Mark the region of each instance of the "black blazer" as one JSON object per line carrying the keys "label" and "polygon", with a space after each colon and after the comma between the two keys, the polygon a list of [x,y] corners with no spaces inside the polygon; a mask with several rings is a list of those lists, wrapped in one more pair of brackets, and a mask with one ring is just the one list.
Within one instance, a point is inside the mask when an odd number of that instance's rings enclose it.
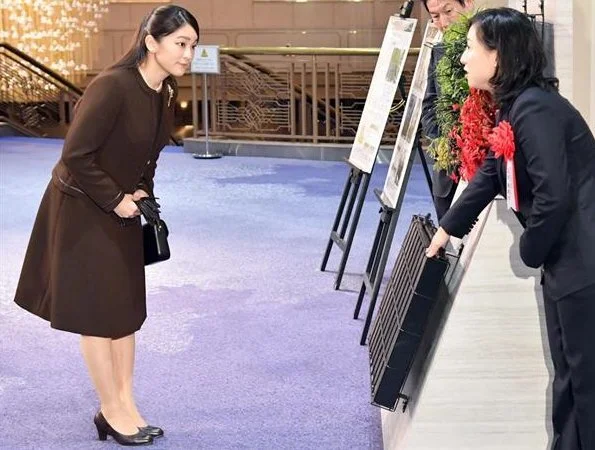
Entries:
{"label": "black blazer", "polygon": [[[499,120],[508,120],[514,130],[516,151],[514,158],[519,200],[518,216],[525,229],[520,240],[520,256],[527,266],[536,268],[542,266],[544,271],[544,287],[557,299],[595,283],[595,139],[581,115],[569,102],[558,94],[536,87],[532,87],[523,91]],[[480,169],[460,197],[442,219],[440,224],[445,231],[454,237],[461,237],[469,232],[479,214],[498,193],[506,196],[506,165],[502,158],[496,158],[491,151]]]}
{"label": "black blazer", "polygon": [[[440,92],[440,87],[436,79],[436,68],[445,51],[441,44],[436,44],[432,49],[427,78],[427,86],[424,98],[422,104],[421,124],[424,135],[431,139],[439,137],[440,133],[436,118],[436,101]],[[444,198],[448,196],[453,186],[454,182],[444,170],[433,171],[433,196]]]}

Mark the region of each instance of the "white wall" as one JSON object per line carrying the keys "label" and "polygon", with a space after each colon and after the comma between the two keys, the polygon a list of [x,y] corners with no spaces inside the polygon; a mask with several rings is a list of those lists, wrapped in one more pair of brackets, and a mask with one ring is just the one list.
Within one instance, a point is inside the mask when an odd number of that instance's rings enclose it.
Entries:
{"label": "white wall", "polygon": [[588,122],[592,125],[594,119],[592,112],[595,107],[592,101],[593,97],[592,88],[592,79],[595,75],[592,71],[593,65],[592,57],[593,53],[592,29],[595,24],[592,15],[592,0],[574,0],[573,5],[573,42],[574,54],[573,77],[574,81],[573,86],[573,104],[581,111]]}
{"label": "white wall", "polygon": [[[590,125],[591,129],[595,132],[595,9],[594,0],[545,0],[545,17],[547,22],[553,23],[554,29],[555,62],[560,85],[560,93],[570,100]],[[500,7],[505,5],[522,11],[523,0],[476,0],[477,6]],[[539,13],[539,0],[528,0],[528,13]]]}
{"label": "white wall", "polygon": [[[573,103],[590,125],[595,133],[595,7],[592,0],[547,0],[545,4],[545,11],[546,21],[554,23],[555,55],[557,75],[560,81],[560,92]],[[522,0],[509,0],[509,6],[520,10],[522,6]],[[529,12],[536,12],[538,7],[538,0],[530,0],[529,5]]]}

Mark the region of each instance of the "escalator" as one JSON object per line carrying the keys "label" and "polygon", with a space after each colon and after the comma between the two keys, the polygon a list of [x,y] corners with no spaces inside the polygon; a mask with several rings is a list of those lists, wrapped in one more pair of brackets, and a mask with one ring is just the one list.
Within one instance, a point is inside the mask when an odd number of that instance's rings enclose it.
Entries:
{"label": "escalator", "polygon": [[11,45],[6,43],[0,43],[0,71],[2,75],[0,79],[0,135],[32,136],[43,137],[64,137],[71,119],[74,106],[82,94],[82,90],[60,75]]}
{"label": "escalator", "polygon": [[[0,43],[0,71],[2,75],[0,79],[0,136],[18,136],[63,138],[66,134],[68,127],[72,120],[74,107],[83,94],[82,90],[60,75],[11,45],[6,43]],[[172,136],[170,144],[180,146],[183,142]]]}

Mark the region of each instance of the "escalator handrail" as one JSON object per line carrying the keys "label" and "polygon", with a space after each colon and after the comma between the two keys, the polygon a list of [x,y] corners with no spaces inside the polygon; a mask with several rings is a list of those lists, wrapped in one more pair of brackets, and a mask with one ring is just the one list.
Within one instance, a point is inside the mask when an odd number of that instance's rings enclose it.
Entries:
{"label": "escalator handrail", "polygon": [[[6,54],[3,56],[23,68],[34,73],[38,77],[42,79],[46,82],[51,84],[59,90],[63,89],[60,80],[53,79],[51,75],[46,73],[38,73],[31,71],[31,69],[20,57],[10,54]],[[81,93],[77,92],[74,92],[77,98],[81,96]]]}
{"label": "escalator handrail", "polygon": [[72,83],[51,69],[47,67],[20,50],[13,46],[5,42],[0,42],[0,48],[4,48],[9,51],[28,62],[30,64],[56,80],[70,90],[79,95],[82,95],[83,91]]}
{"label": "escalator handrail", "polygon": [[0,126],[6,125],[12,128],[22,134],[29,137],[41,137],[41,135],[26,127],[14,121],[0,113]]}

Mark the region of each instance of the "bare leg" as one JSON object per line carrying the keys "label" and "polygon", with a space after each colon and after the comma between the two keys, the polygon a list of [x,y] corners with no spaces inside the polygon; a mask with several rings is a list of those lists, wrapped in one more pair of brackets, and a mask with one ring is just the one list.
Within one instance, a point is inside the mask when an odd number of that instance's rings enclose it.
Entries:
{"label": "bare leg", "polygon": [[118,432],[124,435],[135,435],[138,431],[134,421],[127,411],[120,399],[115,379],[112,358],[112,339],[90,336],[81,336],[81,350],[101,404],[101,410],[105,418],[112,427]]}
{"label": "bare leg", "polygon": [[132,334],[123,338],[111,341],[112,357],[115,381],[119,399],[128,414],[133,420],[137,427],[145,427],[147,423],[140,414],[135,403],[133,391],[133,379],[135,356],[135,335]]}

